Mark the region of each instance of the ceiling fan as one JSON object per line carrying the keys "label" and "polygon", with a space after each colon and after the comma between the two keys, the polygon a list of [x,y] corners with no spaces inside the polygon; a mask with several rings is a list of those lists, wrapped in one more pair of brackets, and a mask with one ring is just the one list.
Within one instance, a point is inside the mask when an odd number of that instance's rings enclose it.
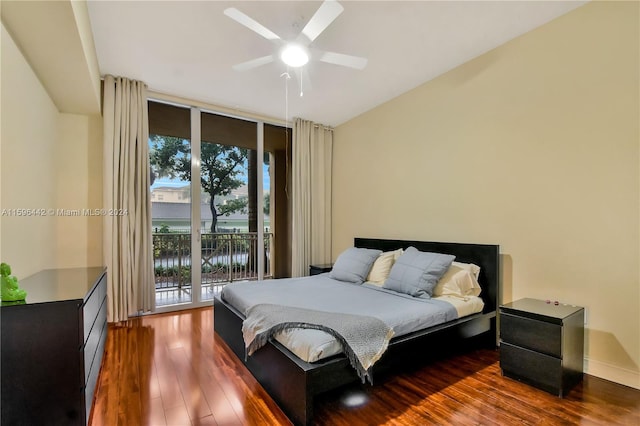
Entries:
{"label": "ceiling fan", "polygon": [[298,37],[294,40],[283,40],[276,34],[236,8],[228,8],[224,10],[224,14],[244,26],[277,45],[277,53],[253,59],[233,66],[233,70],[246,71],[273,62],[278,55],[285,64],[293,68],[298,68],[307,64],[310,59],[360,70],[365,69],[368,59],[340,53],[319,50],[310,47],[311,43],[341,14],[344,9],[336,0],[325,0],[302,30]]}

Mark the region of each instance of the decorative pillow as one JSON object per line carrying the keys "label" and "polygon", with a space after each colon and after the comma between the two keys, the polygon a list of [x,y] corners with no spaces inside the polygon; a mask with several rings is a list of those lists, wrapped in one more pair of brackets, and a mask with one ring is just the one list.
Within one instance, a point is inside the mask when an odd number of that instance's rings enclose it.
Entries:
{"label": "decorative pillow", "polygon": [[468,296],[480,296],[481,288],[477,280],[477,276],[481,268],[474,264],[468,264],[453,262],[447,272],[442,276],[433,290],[433,296],[439,296],[446,295],[463,297]]}
{"label": "decorative pillow", "polygon": [[443,254],[427,252],[421,252],[413,247],[409,247],[398,259],[393,266],[388,277],[383,286],[384,288],[402,293],[408,294],[415,297],[430,298],[433,290],[439,280],[445,273],[455,258],[455,256]]}
{"label": "decorative pillow", "polygon": [[381,253],[376,259],[367,277],[366,281],[381,287],[389,275],[391,269],[396,260],[402,255],[404,249],[399,249],[394,251],[386,252]]}
{"label": "decorative pillow", "polygon": [[367,276],[375,260],[382,252],[379,250],[352,247],[346,250],[339,255],[330,273],[330,277],[337,280],[361,284]]}

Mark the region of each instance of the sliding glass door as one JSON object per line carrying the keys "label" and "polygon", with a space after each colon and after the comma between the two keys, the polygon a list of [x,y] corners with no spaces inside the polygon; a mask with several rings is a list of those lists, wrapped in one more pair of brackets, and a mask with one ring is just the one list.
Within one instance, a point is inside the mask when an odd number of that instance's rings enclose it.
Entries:
{"label": "sliding glass door", "polygon": [[[264,124],[200,110],[150,101],[149,110],[150,134],[149,144],[152,175],[152,213],[156,293],[156,303],[160,311],[210,304],[214,296],[226,284],[233,281],[271,278],[275,262],[273,249],[274,237],[270,214],[274,209],[271,197],[273,155],[264,151]],[[283,237],[289,233],[283,228]],[[285,180],[279,180],[284,188]]]}
{"label": "sliding glass door", "polygon": [[268,253],[268,240],[265,248],[263,203],[262,173],[262,161],[258,161],[259,152],[263,149],[260,133],[263,124],[203,111],[201,115],[200,191],[202,195],[201,210],[202,300],[210,300],[227,282],[262,279],[270,275],[264,264],[265,249]]}
{"label": "sliding glass door", "polygon": [[171,305],[188,304],[194,301],[192,289],[192,222],[191,218],[192,202],[191,179],[192,149],[190,115],[190,110],[186,108],[150,102],[150,124],[149,149],[151,176],[152,234],[153,241],[156,297],[156,307]]}

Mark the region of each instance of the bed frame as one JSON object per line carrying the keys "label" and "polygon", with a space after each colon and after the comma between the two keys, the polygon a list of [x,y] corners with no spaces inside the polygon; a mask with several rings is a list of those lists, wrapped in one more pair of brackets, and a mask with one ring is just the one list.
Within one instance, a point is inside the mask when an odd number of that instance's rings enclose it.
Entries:
{"label": "bed frame", "polygon": [[[312,422],[314,396],[360,380],[345,356],[341,354],[312,363],[303,361],[274,339],[251,356],[244,363],[245,348],[241,330],[244,315],[216,296],[214,300],[214,329],[249,370],[295,425],[308,425]],[[497,338],[496,321],[496,308],[498,304],[499,282],[499,245],[489,245],[362,238],[354,238],[355,247],[372,248],[387,251],[414,246],[419,250],[455,255],[458,262],[473,263],[481,267],[479,282],[482,288],[481,296],[484,302],[483,312],[392,339],[386,352],[373,368],[373,379],[381,372],[388,372],[413,361],[412,355],[425,353],[424,347],[428,347],[430,352],[439,347],[438,342],[446,342],[448,347],[453,343],[465,341],[481,346],[496,347]]]}

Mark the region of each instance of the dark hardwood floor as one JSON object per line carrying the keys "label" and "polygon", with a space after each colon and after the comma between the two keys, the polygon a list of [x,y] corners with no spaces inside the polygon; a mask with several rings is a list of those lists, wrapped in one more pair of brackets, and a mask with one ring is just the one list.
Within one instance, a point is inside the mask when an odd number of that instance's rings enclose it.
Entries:
{"label": "dark hardwood floor", "polygon": [[[96,392],[90,425],[120,426],[143,425],[285,425],[290,424],[282,412],[218,336],[214,335],[212,307],[167,314],[153,315],[131,320],[120,326],[110,325],[103,364]],[[388,377],[376,377],[376,386],[356,385],[322,396],[316,403],[316,421],[318,425],[568,425],[574,424],[597,425],[640,425],[640,391],[589,376],[563,399],[501,376],[497,350],[476,350],[443,359],[431,361],[425,366]]]}

